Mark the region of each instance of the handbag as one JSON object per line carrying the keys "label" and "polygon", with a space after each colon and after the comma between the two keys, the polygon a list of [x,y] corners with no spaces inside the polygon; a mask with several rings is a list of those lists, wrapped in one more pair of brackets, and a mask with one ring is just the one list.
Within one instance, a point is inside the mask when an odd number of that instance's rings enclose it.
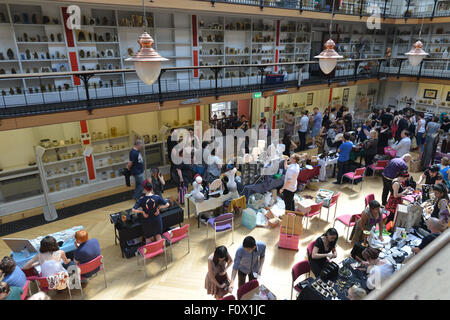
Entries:
{"label": "handbag", "polygon": [[180,182],[180,187],[178,189],[178,201],[180,204],[184,204],[184,199],[187,192],[187,188],[183,182],[181,184]]}

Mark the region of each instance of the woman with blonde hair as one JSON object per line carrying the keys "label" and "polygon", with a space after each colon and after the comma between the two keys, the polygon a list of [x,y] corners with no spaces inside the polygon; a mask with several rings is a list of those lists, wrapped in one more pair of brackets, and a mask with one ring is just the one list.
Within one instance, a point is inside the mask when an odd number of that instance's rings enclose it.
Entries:
{"label": "woman with blonde hair", "polygon": [[347,296],[349,300],[362,300],[367,296],[367,292],[362,288],[361,288],[354,285],[348,289],[348,293]]}
{"label": "woman with blonde hair", "polygon": [[368,140],[364,141],[364,155],[365,165],[366,167],[372,164],[374,158],[377,153],[377,148],[378,144],[377,133],[374,129],[369,132],[369,136]]}

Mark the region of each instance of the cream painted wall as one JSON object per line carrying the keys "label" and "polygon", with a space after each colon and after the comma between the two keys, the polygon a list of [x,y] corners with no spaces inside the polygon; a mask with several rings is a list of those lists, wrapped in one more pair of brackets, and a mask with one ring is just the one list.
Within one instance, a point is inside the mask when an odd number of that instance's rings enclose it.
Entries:
{"label": "cream painted wall", "polygon": [[26,166],[31,161],[35,161],[35,156],[33,147],[35,139],[33,127],[24,129],[5,131],[0,131],[0,143],[1,147],[0,158],[0,166],[2,169],[6,169],[14,167]]}

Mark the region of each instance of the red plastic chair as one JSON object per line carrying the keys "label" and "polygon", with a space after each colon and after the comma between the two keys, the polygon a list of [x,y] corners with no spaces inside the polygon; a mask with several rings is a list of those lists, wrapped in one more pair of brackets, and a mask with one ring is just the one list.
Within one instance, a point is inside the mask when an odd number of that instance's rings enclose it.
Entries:
{"label": "red plastic chair", "polygon": [[26,300],[27,297],[29,292],[30,288],[29,286],[30,282],[31,281],[27,280],[23,288],[23,292],[21,296],[21,300]]}
{"label": "red plastic chair", "polygon": [[352,182],[352,186],[353,188],[354,181],[357,179],[362,179],[362,180],[360,184],[361,186],[360,190],[362,190],[362,185],[364,180],[364,176],[366,168],[364,167],[362,168],[357,168],[355,172],[349,172],[343,175],[341,179],[341,185],[344,177],[345,177],[351,180]]}
{"label": "red plastic chair", "polygon": [[373,176],[375,176],[376,171],[383,171],[384,169],[387,165],[389,161],[390,160],[378,160],[375,164],[371,164],[369,167],[372,169],[373,173],[372,177]]}
{"label": "red plastic chair", "polygon": [[327,219],[326,221],[328,222],[330,208],[333,206],[335,206],[335,211],[333,220],[336,216],[337,206],[338,199],[341,194],[341,192],[337,192],[336,194],[332,196],[329,206],[328,205]]}
{"label": "red plastic chair", "polygon": [[235,296],[233,295],[228,295],[224,297],[219,300],[236,300]]}
{"label": "red plastic chair", "polygon": [[322,206],[323,206],[323,202],[320,202],[320,203],[313,205],[310,208],[310,212],[304,215],[304,218],[305,216],[307,220],[306,225],[305,229],[306,228],[307,230],[309,219],[310,218],[316,215],[319,215],[320,217]]}
{"label": "red plastic chair", "polygon": [[313,248],[316,241],[317,240],[313,240],[313,241],[309,243],[307,247],[307,251],[308,257],[312,255]]}
{"label": "red plastic chair", "polygon": [[[217,233],[226,231],[231,230],[232,234],[232,243],[234,243],[234,217],[233,213],[224,213],[224,214],[217,216],[219,217],[210,218],[208,221],[208,226],[212,227],[214,231],[214,239],[216,245],[216,235]],[[208,237],[208,231],[209,227],[207,227],[207,239]]]}
{"label": "red plastic chair", "polygon": [[258,287],[259,285],[259,283],[257,279],[254,279],[250,281],[241,286],[237,291],[237,296],[238,300],[241,300],[242,296],[249,292],[250,291]]}
{"label": "red plastic chair", "polygon": [[347,229],[347,233],[346,240],[348,240],[350,228],[355,226],[356,223],[361,216],[361,214],[355,214],[351,215],[342,215],[338,217],[334,220],[333,227],[334,228],[336,221],[338,221],[342,223]]}
{"label": "red plastic chair", "polygon": [[[78,265],[77,271],[80,278],[82,280],[86,279],[86,278],[82,276],[93,271],[99,268],[98,272],[103,270],[104,279],[105,285],[105,289],[107,286],[106,275],[105,273],[103,260],[103,256],[99,254],[99,256],[92,260],[86,263]],[[84,295],[82,287],[80,286],[81,294],[84,299]]]}
{"label": "red plastic chair", "polygon": [[188,253],[190,253],[189,229],[189,224],[187,224],[182,227],[177,229],[172,230],[172,234],[167,233],[163,234],[166,235],[167,234],[166,238],[167,237],[170,243],[171,261],[173,258],[173,250],[172,246],[176,243],[186,238],[187,238],[188,249]]}
{"label": "red plastic chair", "polygon": [[294,286],[294,282],[302,275],[308,273],[308,278],[310,275],[310,268],[309,261],[307,260],[303,260],[294,265],[292,269],[292,278],[291,295],[291,299],[292,301],[292,297],[293,289],[294,289],[299,293],[301,292],[301,288],[298,285]]}
{"label": "red plastic chair", "polygon": [[147,244],[143,246],[138,249],[137,262],[139,266],[139,256],[143,257],[144,271],[145,277],[147,277],[146,268],[146,260],[149,259],[153,258],[164,253],[165,257],[166,268],[167,270],[167,257],[165,247],[165,240],[163,239],[158,240],[158,241]]}
{"label": "red plastic chair", "polygon": [[370,194],[366,196],[365,199],[365,207],[367,207],[368,206],[370,201],[375,200],[375,198],[374,194]]}
{"label": "red plastic chair", "polygon": [[[38,287],[39,292],[40,291],[47,292],[51,290],[57,290],[55,289],[49,289],[49,285],[46,277],[34,276],[30,276],[32,277],[27,277],[27,280],[31,281],[35,281]],[[70,286],[68,284],[67,287],[69,294],[70,299],[72,299]]]}

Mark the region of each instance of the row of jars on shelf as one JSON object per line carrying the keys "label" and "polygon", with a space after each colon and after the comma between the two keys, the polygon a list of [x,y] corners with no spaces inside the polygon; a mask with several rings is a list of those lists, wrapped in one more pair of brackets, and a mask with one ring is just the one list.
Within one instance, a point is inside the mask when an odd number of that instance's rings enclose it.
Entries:
{"label": "row of jars on shelf", "polygon": [[23,33],[23,35],[17,37],[17,41],[20,42],[63,42],[63,35],[60,33],[55,34],[51,33],[50,36],[37,34],[33,36],[28,35],[27,33]]}
{"label": "row of jars on shelf", "polygon": [[111,34],[110,32],[106,32],[102,34],[98,34],[97,32],[91,32],[83,30],[76,30],[76,35],[78,43],[79,42],[117,42],[118,38],[116,34]]}
{"label": "row of jars on shelf", "polygon": [[[43,85],[39,87],[28,87],[27,89],[30,94],[37,93],[56,92],[60,92],[64,89],[67,92],[70,88],[70,84],[64,82],[63,86],[59,85],[57,86],[53,84],[49,84],[46,86]],[[12,95],[16,95],[14,94],[20,95],[24,94],[25,90],[23,87],[18,87],[12,88],[12,87],[8,89],[3,89],[1,92],[2,96],[6,96],[7,94]]]}

